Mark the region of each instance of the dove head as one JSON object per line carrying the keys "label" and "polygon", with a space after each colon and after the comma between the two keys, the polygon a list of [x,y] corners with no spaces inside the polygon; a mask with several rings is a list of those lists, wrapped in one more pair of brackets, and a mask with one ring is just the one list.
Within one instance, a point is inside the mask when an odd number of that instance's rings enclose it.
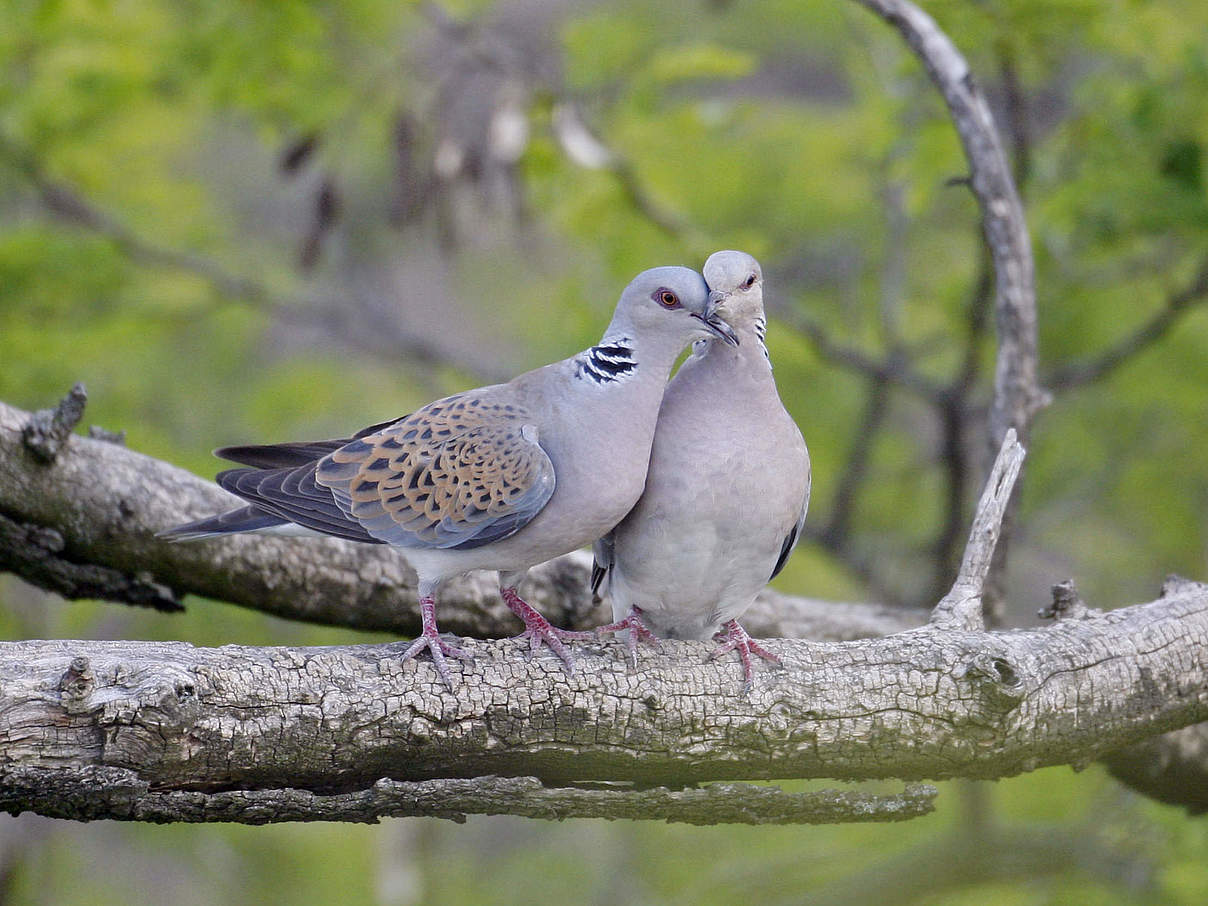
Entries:
{"label": "dove head", "polygon": [[717,316],[710,307],[708,286],[700,273],[687,267],[668,266],[654,268],[640,273],[625,289],[618,304],[609,333],[631,331],[645,339],[662,341],[681,349],[693,340],[702,337],[719,337],[735,345],[737,341],[731,327]]}
{"label": "dove head", "polygon": [[710,290],[710,304],[716,315],[724,318],[735,327],[750,327],[764,319],[764,310],[762,292],[762,272],[759,264],[754,257],[741,251],[726,250],[713,253],[705,263],[703,274]]}

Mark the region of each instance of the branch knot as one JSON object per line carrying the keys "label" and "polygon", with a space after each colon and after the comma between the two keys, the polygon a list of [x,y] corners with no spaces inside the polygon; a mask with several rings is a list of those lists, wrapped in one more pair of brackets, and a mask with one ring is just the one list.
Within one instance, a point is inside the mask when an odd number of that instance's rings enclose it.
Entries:
{"label": "branch knot", "polygon": [[77,382],[55,408],[35,411],[22,430],[22,438],[26,447],[37,460],[47,466],[53,463],[62,447],[82,417],[88,394],[83,383]]}
{"label": "branch knot", "polygon": [[1064,620],[1084,620],[1094,615],[1098,612],[1091,609],[1082,600],[1072,579],[1068,579],[1052,586],[1052,604],[1038,611],[1038,616],[1043,619]]}

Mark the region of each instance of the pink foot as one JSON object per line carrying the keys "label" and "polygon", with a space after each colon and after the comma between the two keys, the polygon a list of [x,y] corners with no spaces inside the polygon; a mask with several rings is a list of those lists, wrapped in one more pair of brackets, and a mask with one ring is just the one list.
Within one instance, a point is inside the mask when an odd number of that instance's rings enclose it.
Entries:
{"label": "pink foot", "polygon": [[619,621],[597,628],[595,632],[597,636],[607,632],[618,632],[630,630],[626,642],[631,662],[636,669],[637,663],[637,647],[639,641],[652,645],[656,650],[661,648],[660,642],[644,623],[641,608],[633,606],[629,615]]}
{"label": "pink foot", "polygon": [[464,660],[473,661],[473,655],[466,651],[442,640],[438,635],[434,613],[435,609],[434,598],[424,596],[420,601],[422,628],[421,634],[417,637],[401,656],[401,660],[405,661],[414,657],[425,648],[430,652],[435,667],[449,691],[453,689],[453,683],[447,667],[446,656]]}
{"label": "pink foot", "polygon": [[755,654],[777,664],[781,664],[781,658],[763,648],[738,624],[737,620],[730,620],[712,637],[721,644],[710,656],[710,660],[715,659],[731,651],[737,650],[743,667],[744,679],[744,689],[748,689],[752,682],[752,674],[751,653]]}
{"label": "pink foot", "polygon": [[526,629],[516,639],[529,639],[529,658],[538,651],[542,643],[546,644],[562,661],[568,675],[574,675],[574,663],[572,655],[562,642],[576,640],[584,640],[594,638],[593,633],[570,631],[555,627],[519,596],[515,588],[502,588],[501,594],[505,603],[512,612],[524,622]]}

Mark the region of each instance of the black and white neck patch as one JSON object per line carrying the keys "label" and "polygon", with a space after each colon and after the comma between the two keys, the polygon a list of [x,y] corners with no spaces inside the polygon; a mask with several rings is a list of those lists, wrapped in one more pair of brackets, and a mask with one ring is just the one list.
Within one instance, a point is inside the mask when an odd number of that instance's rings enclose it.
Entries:
{"label": "black and white neck patch", "polygon": [[765,358],[771,365],[770,354],[766,345],[766,320],[762,315],[755,320],[753,327],[755,334]]}
{"label": "black and white neck patch", "polygon": [[633,341],[625,336],[608,340],[585,351],[576,357],[576,378],[593,381],[599,384],[606,384],[620,381],[630,376],[635,370],[638,364],[634,354]]}

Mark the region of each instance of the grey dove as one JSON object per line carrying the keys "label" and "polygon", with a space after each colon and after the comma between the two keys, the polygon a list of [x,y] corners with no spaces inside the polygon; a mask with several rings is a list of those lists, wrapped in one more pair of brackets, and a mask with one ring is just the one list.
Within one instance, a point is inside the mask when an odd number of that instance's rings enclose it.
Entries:
{"label": "grey dove", "polygon": [[628,516],[595,546],[594,590],[608,589],[615,621],[598,632],[630,630],[627,640],[633,657],[639,639],[657,644],[655,637],[718,640],[721,644],[713,656],[737,650],[747,685],[751,682],[751,653],[778,662],[778,658],[757,644],[737,622],[761,589],[779,573],[796,544],[807,512],[811,481],[809,455],[800,431],[780,402],[766,345],[761,266],[752,256],[737,251],[720,251],[708,258],[703,273],[711,290],[710,302],[735,331],[741,343],[732,346],[704,337],[673,378],[662,399],[645,491]]}
{"label": "grey dove", "polygon": [[660,401],[675,360],[692,339],[709,336],[736,343],[731,328],[708,310],[710,293],[700,273],[684,267],[659,267],[641,273],[626,287],[601,342],[577,355],[521,375],[507,383],[478,388],[437,400],[402,418],[368,427],[349,439],[221,448],[215,454],[249,467],[220,472],[217,483],[249,502],[247,506],[168,530],[162,535],[180,541],[243,532],[328,535],[397,547],[417,572],[423,633],[402,654],[404,661],[427,649],[443,682],[453,687],[445,658],[471,659],[469,653],[439,637],[434,610],[442,581],[474,569],[498,570],[502,599],[524,624],[532,653],[545,642],[573,672],[573,660],[563,641],[591,635],[558,630],[521,598],[517,588],[530,567],[591,543],[613,527],[633,506],[643,490]]}

